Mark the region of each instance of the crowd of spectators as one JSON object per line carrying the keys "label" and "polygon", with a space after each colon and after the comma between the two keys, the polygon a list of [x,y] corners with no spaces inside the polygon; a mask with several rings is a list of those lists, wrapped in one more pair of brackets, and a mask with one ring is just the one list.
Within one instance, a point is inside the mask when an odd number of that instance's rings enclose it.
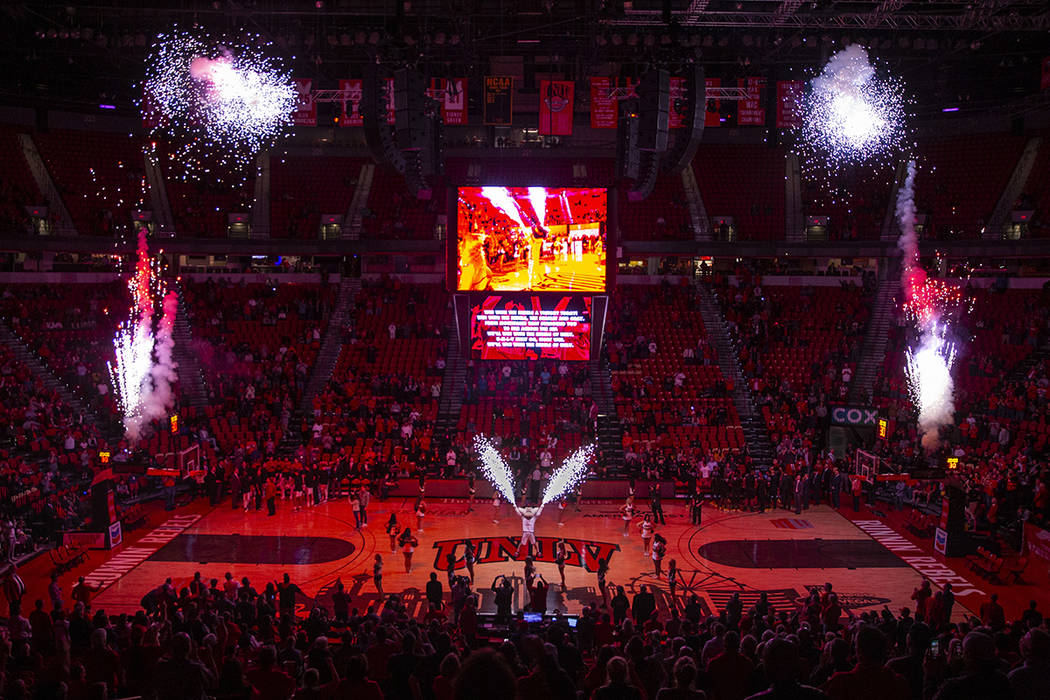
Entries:
{"label": "crowd of spectators", "polygon": [[811,468],[819,445],[825,444],[828,412],[833,403],[845,404],[860,354],[869,312],[866,301],[873,279],[859,287],[846,280],[838,287],[763,287],[761,278],[742,269],[734,278],[716,276],[712,282],[723,308],[727,324],[741,367],[756,403],[762,412],[775,450],[774,463],[783,469],[801,463]]}
{"label": "crowd of spectators", "polygon": [[70,592],[71,606],[57,581],[50,586],[51,612],[40,599],[29,606],[16,598],[0,648],[2,695],[11,699],[140,697],[161,699],[250,698],[273,700],[355,697],[398,700],[456,700],[479,697],[643,700],[781,698],[953,700],[957,698],[1040,700],[1050,694],[1050,631],[1035,602],[1016,620],[1008,622],[994,595],[974,618],[955,615],[950,585],[928,600],[919,586],[916,609],[870,611],[857,616],[842,605],[830,583],[780,608],[763,595],[748,607],[738,594],[712,612],[695,594],[676,601],[666,612],[655,605],[652,592],[643,584],[631,597],[619,586],[609,602],[593,598],[574,619],[556,612],[535,623],[514,609],[506,578],[495,578],[496,616],[478,614],[479,593],[468,578],[449,570],[447,586],[433,573],[423,601],[397,594],[357,599],[340,581],[311,601],[288,575],[260,586],[227,572],[223,579],[166,580],[144,595],[138,613],[113,615],[91,607],[91,588],[81,580]]}
{"label": "crowd of spectators", "polygon": [[713,458],[725,463],[746,460],[739,419],[731,398],[731,386],[719,369],[717,354],[706,333],[699,309],[698,289],[687,283],[673,284],[665,282],[656,286],[643,285],[619,287],[615,303],[611,304],[606,329],[609,364],[612,370],[612,389],[623,431],[623,447],[628,470],[675,476]]}
{"label": "crowd of spectators", "polygon": [[[964,352],[957,364],[955,422],[941,431],[941,444],[932,459],[944,464],[951,456],[959,460],[953,476],[960,480],[967,493],[967,526],[995,538],[1005,523],[1031,522],[1045,526],[1050,522],[1047,491],[1050,478],[1046,471],[1047,390],[1050,385],[1046,358],[1038,351],[1046,344],[1050,311],[1044,292],[1019,293],[993,290],[985,291],[968,290],[967,295],[981,295],[970,314],[962,318],[958,332],[966,342],[959,343]],[[916,339],[903,319],[892,329],[886,367],[875,387],[874,402],[889,416],[887,440],[878,440],[873,451],[893,465],[906,467],[930,461],[921,445],[922,435],[915,429],[916,419],[903,374],[890,364]],[[932,485],[936,493],[941,491],[939,483]]]}

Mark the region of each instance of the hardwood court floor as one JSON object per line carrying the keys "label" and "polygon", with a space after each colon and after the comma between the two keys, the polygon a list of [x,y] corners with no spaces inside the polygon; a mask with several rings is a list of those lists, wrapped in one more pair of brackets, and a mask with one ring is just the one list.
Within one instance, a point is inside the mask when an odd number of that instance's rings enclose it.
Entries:
{"label": "hardwood court floor", "polygon": [[[158,512],[145,532],[114,553],[94,553],[91,560],[69,576],[84,575],[104,588],[94,597],[94,607],[114,613],[135,611],[143,594],[171,576],[177,586],[186,584],[196,571],[221,581],[228,570],[238,579],[247,576],[258,590],[287,572],[310,600],[301,601],[305,610],[313,599],[330,608],[330,588],[341,578],[359,607],[378,599],[371,575],[375,553],[385,561],[383,583],[386,593],[404,591],[410,610],[424,606],[423,588],[432,571],[445,583],[445,554],[453,552],[462,568],[463,538],[478,541],[475,589],[482,594],[482,611],[493,609],[492,582],[499,573],[511,576],[518,594],[514,606],[524,601],[523,554],[515,560],[515,548],[521,533],[520,519],[504,506],[496,524],[491,504],[475,504],[472,513],[464,501],[431,501],[410,572],[406,572],[400,551],[392,555],[384,526],[392,511],[403,526],[416,523],[410,498],[371,503],[366,527],[355,529],[348,501],[339,499],[297,512],[281,501],[276,515],[230,508],[228,500],[212,510],[198,503],[171,513]],[[799,515],[782,510],[753,513],[728,512],[705,506],[702,528],[690,525],[685,504],[666,503],[667,524],[657,528],[669,542],[664,568],[671,559],[677,560],[681,578],[676,599],[680,607],[688,595],[696,593],[710,612],[720,610],[733,592],[740,592],[746,606],[765,591],[776,606],[789,606],[810,587],[831,582],[846,607],[856,612],[873,609],[913,607],[909,596],[922,578],[914,568],[829,506],[814,506]],[[656,588],[658,607],[665,613],[671,604],[666,577],[656,577],[651,559],[644,556],[636,518],[625,538],[618,502],[586,502],[580,511],[566,509],[563,526],[558,526],[558,509],[546,508],[535,527],[540,547],[537,569],[551,585],[547,606],[574,613],[597,596],[597,560],[611,555],[608,582],[635,592],[642,584]],[[565,536],[570,555],[563,589],[554,559],[554,542]],[[978,608],[985,593],[958,595],[956,617]],[[29,582],[32,594],[47,582]],[[70,582],[63,580],[67,598]]]}

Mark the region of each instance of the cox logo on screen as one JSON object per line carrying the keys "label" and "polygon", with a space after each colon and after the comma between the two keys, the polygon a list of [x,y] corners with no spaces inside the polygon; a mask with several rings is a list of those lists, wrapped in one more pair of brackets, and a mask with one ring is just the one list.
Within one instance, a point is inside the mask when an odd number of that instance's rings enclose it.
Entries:
{"label": "cox logo on screen", "polygon": [[860,407],[836,407],[832,409],[831,417],[833,423],[843,425],[875,425],[878,418],[878,413],[877,409],[873,409]]}

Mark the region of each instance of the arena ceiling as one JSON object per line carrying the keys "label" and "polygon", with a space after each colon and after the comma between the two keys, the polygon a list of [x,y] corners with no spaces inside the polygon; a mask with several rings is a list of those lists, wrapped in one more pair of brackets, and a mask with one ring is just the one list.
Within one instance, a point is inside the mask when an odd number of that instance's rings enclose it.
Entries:
{"label": "arena ceiling", "polygon": [[493,72],[493,64],[506,56],[521,60],[526,81],[540,73],[582,78],[595,73],[637,75],[655,65],[675,71],[698,62],[712,75],[730,79],[754,74],[804,78],[845,43],[861,43],[902,76],[914,94],[920,111],[939,112],[941,105],[960,104],[969,109],[1002,108],[1029,100],[1038,92],[1041,62],[1050,52],[1050,5],[1043,0],[904,1],[688,0],[188,0],[180,2],[135,2],[128,0],[76,3],[41,0],[5,3],[0,9],[0,68],[10,77],[0,89],[0,98],[9,103],[89,105],[108,100],[130,111],[142,73],[142,59],[154,34],[175,24],[203,26],[214,32],[250,31],[269,37],[281,53],[293,60],[295,74],[336,85],[340,78],[358,76],[368,62],[416,66],[435,75],[481,76]]}

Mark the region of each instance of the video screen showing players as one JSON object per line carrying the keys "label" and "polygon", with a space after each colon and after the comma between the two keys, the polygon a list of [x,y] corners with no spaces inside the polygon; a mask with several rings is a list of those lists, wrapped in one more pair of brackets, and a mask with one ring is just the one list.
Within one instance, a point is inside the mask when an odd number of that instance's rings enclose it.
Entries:
{"label": "video screen showing players", "polygon": [[581,361],[589,359],[592,319],[590,297],[567,296],[559,298],[542,298],[537,296],[513,297],[494,295],[486,297],[471,308],[470,322],[471,336],[471,357],[482,360],[523,360],[547,358]]}
{"label": "video screen showing players", "polygon": [[507,187],[459,187],[457,210],[457,291],[500,291],[603,292],[606,288],[606,245],[607,189],[601,188]]}

